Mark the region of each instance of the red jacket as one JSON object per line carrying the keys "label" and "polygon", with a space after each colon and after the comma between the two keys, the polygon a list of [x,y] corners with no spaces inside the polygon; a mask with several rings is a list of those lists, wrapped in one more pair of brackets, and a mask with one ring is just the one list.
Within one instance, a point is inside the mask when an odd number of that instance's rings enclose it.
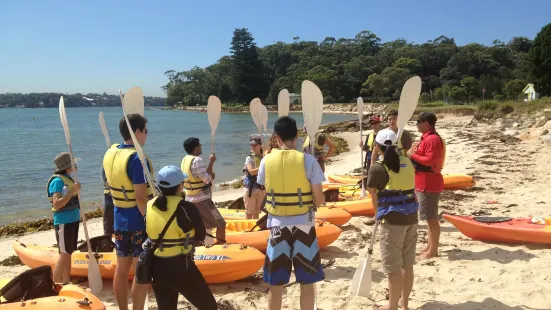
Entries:
{"label": "red jacket", "polygon": [[444,184],[443,177],[441,173],[445,155],[443,142],[437,133],[433,129],[422,136],[416,152],[411,155],[411,160],[424,166],[430,167],[433,172],[428,172],[420,171],[416,166],[415,177],[415,184],[416,190],[424,192],[441,193],[444,188]]}

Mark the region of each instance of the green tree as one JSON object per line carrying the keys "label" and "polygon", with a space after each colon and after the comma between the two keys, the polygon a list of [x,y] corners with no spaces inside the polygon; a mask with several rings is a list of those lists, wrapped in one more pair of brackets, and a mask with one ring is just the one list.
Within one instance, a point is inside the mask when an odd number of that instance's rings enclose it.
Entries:
{"label": "green tree", "polygon": [[551,95],[551,22],[541,29],[541,31],[537,34],[529,53],[530,69],[530,74],[537,92],[538,92],[542,95],[547,96]]}
{"label": "green tree", "polygon": [[510,81],[506,83],[504,87],[504,91],[507,97],[512,100],[517,101],[518,98],[524,88],[526,84],[523,81],[516,79]]}
{"label": "green tree", "polygon": [[470,102],[477,98],[480,92],[480,85],[478,81],[473,77],[466,77],[461,80],[461,85],[466,91],[468,95],[468,102]]}
{"label": "green tree", "polygon": [[431,102],[431,95],[428,93],[421,93],[420,96],[420,102],[425,103]]}

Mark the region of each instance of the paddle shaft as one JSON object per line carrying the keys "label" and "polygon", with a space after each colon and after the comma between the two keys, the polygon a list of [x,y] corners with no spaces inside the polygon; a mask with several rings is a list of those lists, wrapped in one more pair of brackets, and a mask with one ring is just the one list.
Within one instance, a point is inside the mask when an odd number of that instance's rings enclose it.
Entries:
{"label": "paddle shaft", "polygon": [[111,145],[111,143],[109,135],[105,122],[103,115],[104,114],[100,112],[100,127],[104,136],[108,149]]}

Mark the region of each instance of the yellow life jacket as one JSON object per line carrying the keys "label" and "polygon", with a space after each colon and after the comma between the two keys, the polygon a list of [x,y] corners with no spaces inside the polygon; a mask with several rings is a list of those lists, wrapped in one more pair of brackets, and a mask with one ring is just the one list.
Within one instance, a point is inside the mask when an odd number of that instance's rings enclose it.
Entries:
{"label": "yellow life jacket", "polygon": [[313,201],[313,195],[311,185],[307,178],[304,163],[304,154],[296,150],[275,150],[264,158],[265,180],[265,186],[267,197],[265,208],[268,213],[277,216],[291,216],[305,214],[314,206]]}
{"label": "yellow life jacket", "polygon": [[[154,255],[160,257],[171,257],[179,255],[186,255],[191,253],[193,249],[193,241],[192,239],[195,235],[195,230],[194,228],[187,232],[183,231],[178,224],[175,217],[166,231],[161,242],[156,250],[155,249]],[[183,199],[179,196],[166,196],[167,200],[167,211],[162,211],[153,205],[158,197],[156,197],[148,201],[145,219],[146,225],[146,231],[152,242],[154,244],[163,230],[168,221],[176,210],[179,204]]]}
{"label": "yellow life jacket", "polygon": [[67,191],[71,191],[74,185],[74,181],[69,177],[62,174],[55,174],[50,177],[47,183],[46,190],[47,197],[52,205],[52,212],[58,212],[79,209],[80,205],[78,197],[78,192],[75,192],[74,194],[66,205],[58,210],[53,207],[53,196],[49,196],[49,187],[54,178],[60,178],[63,182],[65,187],[67,185]]}
{"label": "yellow life jacket", "polygon": [[366,146],[368,147],[368,151],[371,152],[372,152],[375,145],[374,143],[375,139],[375,135],[376,136],[374,132],[370,132],[366,141]]}
{"label": "yellow life jacket", "polygon": [[[109,148],[104,157],[103,162],[103,166],[110,191],[110,193],[113,199],[113,203],[116,207],[125,208],[131,208],[137,206],[133,183],[128,176],[127,171],[127,167],[130,156],[136,153],[136,149],[133,147],[118,148],[118,144],[114,144]],[[154,175],[151,159],[146,155],[149,170],[151,175]],[[151,189],[148,182],[147,184],[147,192],[148,196],[152,196],[154,193],[152,187]]]}
{"label": "yellow life jacket", "polygon": [[[321,139],[320,138],[320,134],[316,132],[315,137],[314,150],[314,154],[315,156],[319,156],[323,152],[325,141],[325,137],[321,137]],[[304,152],[309,153],[309,149],[310,145],[309,137],[308,135],[305,139],[304,143],[302,149],[303,147]],[[319,140],[323,140],[322,141],[321,145]]]}
{"label": "yellow life jacket", "polygon": [[186,196],[194,196],[200,193],[204,189],[208,188],[210,186],[206,184],[200,179],[196,177],[192,174],[191,167],[193,160],[198,157],[191,155],[186,155],[183,159],[181,165],[181,170],[186,173],[188,177],[184,181],[184,189]]}
{"label": "yellow life jacket", "polygon": [[376,161],[385,168],[389,176],[389,181],[383,190],[377,190],[377,219],[381,219],[387,214],[392,211],[401,213],[405,215],[411,214],[417,211],[418,207],[415,196],[415,170],[410,160],[404,156],[400,156],[400,169],[399,173],[394,172],[384,165],[382,161]]}

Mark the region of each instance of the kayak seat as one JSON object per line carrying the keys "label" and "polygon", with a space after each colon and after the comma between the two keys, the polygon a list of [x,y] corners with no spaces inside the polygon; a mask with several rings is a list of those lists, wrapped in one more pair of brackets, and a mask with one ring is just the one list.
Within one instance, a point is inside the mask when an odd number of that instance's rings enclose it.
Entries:
{"label": "kayak seat", "polygon": [[[110,235],[104,235],[91,238],[90,239],[90,244],[92,248],[92,251],[97,253],[102,252],[112,252],[115,248],[115,244],[112,240],[112,235],[108,234]],[[81,252],[86,252],[88,251],[87,242],[84,242],[78,246],[77,249]]]}
{"label": "kayak seat", "polygon": [[232,202],[232,204],[227,208],[230,209],[238,209],[243,210],[245,209],[244,200],[243,202],[243,197],[239,197],[239,198]]}
{"label": "kayak seat", "polygon": [[483,223],[496,223],[507,222],[512,220],[512,218],[508,217],[473,217],[473,220]]}
{"label": "kayak seat", "polygon": [[0,294],[6,301],[2,303],[9,303],[46,297],[57,296],[58,292],[52,277],[52,270],[51,266],[44,265],[46,266],[41,266],[25,271],[14,278],[3,287],[0,291]]}

